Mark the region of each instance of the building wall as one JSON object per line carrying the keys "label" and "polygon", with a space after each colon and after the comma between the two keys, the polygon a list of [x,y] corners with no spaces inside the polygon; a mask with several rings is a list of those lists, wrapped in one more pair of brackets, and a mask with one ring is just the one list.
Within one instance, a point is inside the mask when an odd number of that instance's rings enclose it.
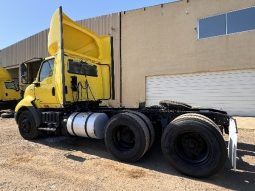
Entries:
{"label": "building wall", "polygon": [[45,57],[48,55],[47,52],[47,40],[48,30],[45,30],[41,32],[21,41],[14,44],[6,48],[1,50],[0,55],[0,59],[1,59],[0,63],[2,67],[10,68],[17,67],[23,62],[29,59],[36,57]]}
{"label": "building wall", "polygon": [[145,82],[147,76],[185,74],[205,72],[236,70],[241,69],[255,69],[255,31],[245,32],[225,36],[221,36],[198,40],[196,29],[198,19],[234,10],[255,6],[255,0],[189,0],[189,2],[185,0],[176,2],[127,12],[122,12],[121,17],[121,33],[122,67],[122,97],[123,105],[127,107],[137,107],[139,103],[145,101]]}

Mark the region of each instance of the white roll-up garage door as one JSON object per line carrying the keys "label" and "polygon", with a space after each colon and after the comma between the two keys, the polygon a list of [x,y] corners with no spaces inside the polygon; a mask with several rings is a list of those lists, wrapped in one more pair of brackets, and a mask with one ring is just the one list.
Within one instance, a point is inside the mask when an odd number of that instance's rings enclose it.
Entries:
{"label": "white roll-up garage door", "polygon": [[155,76],[146,77],[146,106],[157,105],[162,100],[173,100],[187,103],[193,106],[209,107],[217,109],[221,109],[227,111],[230,115],[249,116],[255,116],[255,70],[246,70],[242,71],[215,72],[209,73],[202,73],[183,75]]}

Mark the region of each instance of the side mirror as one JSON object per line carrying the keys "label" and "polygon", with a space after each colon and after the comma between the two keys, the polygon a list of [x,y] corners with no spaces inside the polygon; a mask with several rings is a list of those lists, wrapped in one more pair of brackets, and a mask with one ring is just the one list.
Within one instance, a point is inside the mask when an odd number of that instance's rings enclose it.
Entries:
{"label": "side mirror", "polygon": [[24,84],[28,84],[26,77],[27,76],[22,75],[21,78],[21,83]]}
{"label": "side mirror", "polygon": [[15,89],[17,92],[21,90],[20,89],[19,84],[15,84]]}
{"label": "side mirror", "polygon": [[33,85],[34,83],[35,87],[40,87],[40,82],[34,82]]}

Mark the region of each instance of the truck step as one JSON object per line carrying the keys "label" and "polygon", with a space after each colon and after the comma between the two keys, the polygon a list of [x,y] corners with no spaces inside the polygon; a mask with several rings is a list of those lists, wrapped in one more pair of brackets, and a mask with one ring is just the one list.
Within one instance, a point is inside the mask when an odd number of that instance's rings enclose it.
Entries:
{"label": "truck step", "polygon": [[57,129],[55,128],[41,127],[39,128],[38,129],[38,130],[45,131],[56,132]]}

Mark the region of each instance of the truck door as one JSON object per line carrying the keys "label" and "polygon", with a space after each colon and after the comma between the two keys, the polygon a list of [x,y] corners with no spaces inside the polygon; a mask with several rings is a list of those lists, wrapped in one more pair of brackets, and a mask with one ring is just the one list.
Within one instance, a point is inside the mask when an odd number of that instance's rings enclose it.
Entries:
{"label": "truck door", "polygon": [[35,98],[36,105],[40,108],[56,108],[58,105],[57,96],[54,94],[56,94],[55,89],[54,70],[54,59],[50,59],[43,62],[42,62],[40,70],[38,77],[38,82],[35,83]]}
{"label": "truck door", "polygon": [[3,99],[3,97],[4,91],[3,93],[4,89],[4,87],[3,89],[4,85],[3,81],[0,80],[0,101],[4,100]]}
{"label": "truck door", "polygon": [[20,98],[20,93],[18,88],[14,81],[5,81],[4,84],[2,92],[3,92],[2,96],[4,101],[6,101],[19,100]]}

